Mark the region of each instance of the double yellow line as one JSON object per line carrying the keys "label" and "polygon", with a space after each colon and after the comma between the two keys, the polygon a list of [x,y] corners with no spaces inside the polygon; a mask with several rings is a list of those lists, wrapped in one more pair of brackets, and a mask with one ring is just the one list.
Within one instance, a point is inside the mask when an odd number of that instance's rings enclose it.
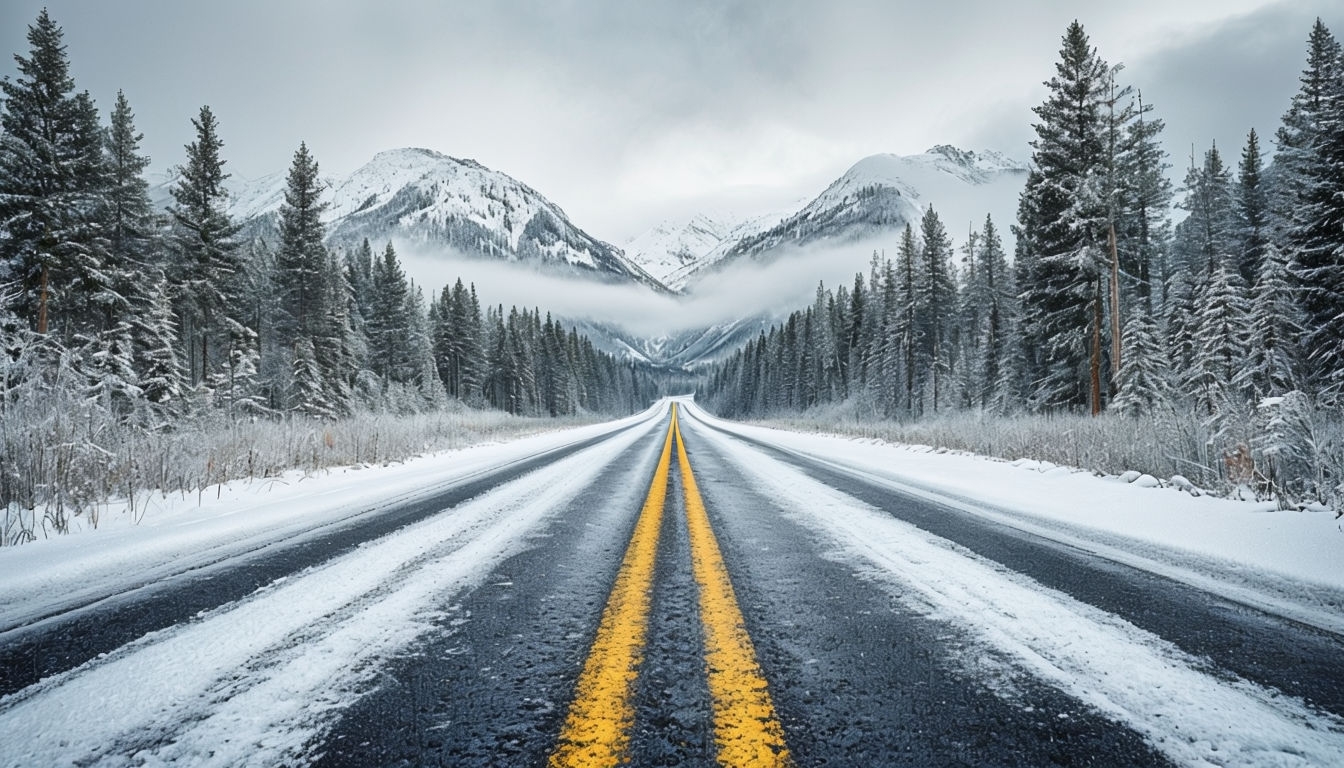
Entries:
{"label": "double yellow line", "polygon": [[554,767],[623,765],[630,760],[630,736],[634,721],[634,690],[646,641],[659,534],[666,502],[673,444],[675,440],[689,532],[692,571],[698,587],[708,686],[712,697],[717,761],[724,766],[790,766],[791,762],[780,725],[750,639],[683,445],[675,405],[657,468],[578,683],[576,694],[549,765]]}

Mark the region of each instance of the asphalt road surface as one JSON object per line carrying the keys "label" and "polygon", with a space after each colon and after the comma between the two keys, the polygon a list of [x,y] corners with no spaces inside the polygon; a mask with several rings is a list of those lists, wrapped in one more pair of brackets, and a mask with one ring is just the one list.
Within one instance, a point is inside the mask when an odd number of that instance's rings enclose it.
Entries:
{"label": "asphalt road surface", "polygon": [[223,556],[215,563],[80,602],[0,633],[0,765],[311,764],[335,766],[748,765],[848,766],[1237,765],[1344,765],[1344,638],[905,492],[858,472],[724,429],[684,403],[621,429],[502,466],[409,502],[387,504],[321,529]]}

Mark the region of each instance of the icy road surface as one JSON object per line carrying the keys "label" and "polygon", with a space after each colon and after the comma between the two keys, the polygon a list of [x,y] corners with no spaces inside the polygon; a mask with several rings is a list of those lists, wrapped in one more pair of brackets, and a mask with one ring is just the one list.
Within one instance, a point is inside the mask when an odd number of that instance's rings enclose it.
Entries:
{"label": "icy road surface", "polygon": [[714,419],[685,400],[618,422],[383,468],[244,489],[131,526],[0,551],[0,765],[856,765],[1113,765],[1324,766],[1344,764],[1344,533],[1324,514],[1270,513],[1249,505],[975,459],[751,428]]}

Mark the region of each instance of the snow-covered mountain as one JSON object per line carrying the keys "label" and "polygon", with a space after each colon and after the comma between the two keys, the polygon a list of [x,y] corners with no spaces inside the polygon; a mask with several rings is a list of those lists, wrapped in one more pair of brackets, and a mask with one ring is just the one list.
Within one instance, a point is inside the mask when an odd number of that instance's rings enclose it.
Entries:
{"label": "snow-covered mountain", "polygon": [[674,285],[674,277],[687,269],[695,267],[704,257],[726,240],[732,228],[715,216],[698,214],[684,221],[665,221],[629,241],[624,248],[626,256],[665,285],[676,290],[679,286]]}
{"label": "snow-covered mountain", "polygon": [[1007,235],[1007,224],[1013,220],[1020,191],[1024,186],[1029,166],[994,151],[968,151],[941,144],[922,154],[907,156],[880,154],[862,159],[799,211],[777,218],[772,225],[756,226],[738,237],[728,238],[681,275],[681,285],[690,285],[714,269],[742,258],[767,259],[782,249],[819,244],[840,244],[897,233],[908,223],[916,225],[926,208],[932,204],[952,236],[960,241],[969,227],[980,228],[987,213],[993,216],[1001,232]]}
{"label": "snow-covered mountain", "polygon": [[[365,238],[375,242],[391,239],[444,246],[466,254],[509,261],[609,282],[636,282],[661,292],[663,285],[626,257],[620,249],[593,237],[574,225],[561,209],[532,188],[503,173],[486,168],[475,161],[453,158],[428,149],[408,148],[383,151],[346,178],[327,178],[329,206],[324,216],[330,244],[351,245]],[[231,196],[230,214],[251,234],[274,234],[285,189],[284,172],[250,180],[233,177],[226,182]],[[170,177],[155,186],[156,203],[167,204]]]}

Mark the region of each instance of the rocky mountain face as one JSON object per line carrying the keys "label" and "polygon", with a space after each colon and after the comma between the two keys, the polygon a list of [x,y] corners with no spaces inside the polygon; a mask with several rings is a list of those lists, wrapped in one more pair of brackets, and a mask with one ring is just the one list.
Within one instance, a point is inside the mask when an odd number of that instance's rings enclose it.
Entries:
{"label": "rocky mountain face", "polygon": [[[620,249],[593,237],[574,225],[561,209],[532,188],[502,173],[487,168],[474,161],[454,158],[426,149],[407,148],[382,152],[346,178],[328,178],[328,207],[324,216],[330,245],[349,246],[367,238],[376,243],[390,239],[447,247],[465,255],[514,262],[548,271],[608,282],[634,282],[660,292],[663,285],[626,257]],[[284,197],[285,174],[279,173],[253,180],[232,178],[227,181],[232,199],[229,213],[244,226],[245,234],[273,235],[277,231],[278,213]],[[166,206],[171,177],[155,186],[154,196]]]}
{"label": "rocky mountain face", "polygon": [[898,233],[908,224],[916,226],[927,207],[932,204],[950,233],[957,237],[968,228],[980,229],[987,213],[993,216],[1001,231],[1007,233],[1007,225],[1015,215],[1017,199],[1027,177],[1028,166],[994,151],[973,152],[941,144],[920,155],[900,156],[889,154],[874,155],[859,161],[807,205],[765,227],[758,221],[734,237],[723,239],[681,273],[682,285],[690,285],[707,274],[743,258],[768,261],[786,251],[817,245],[837,245]]}

